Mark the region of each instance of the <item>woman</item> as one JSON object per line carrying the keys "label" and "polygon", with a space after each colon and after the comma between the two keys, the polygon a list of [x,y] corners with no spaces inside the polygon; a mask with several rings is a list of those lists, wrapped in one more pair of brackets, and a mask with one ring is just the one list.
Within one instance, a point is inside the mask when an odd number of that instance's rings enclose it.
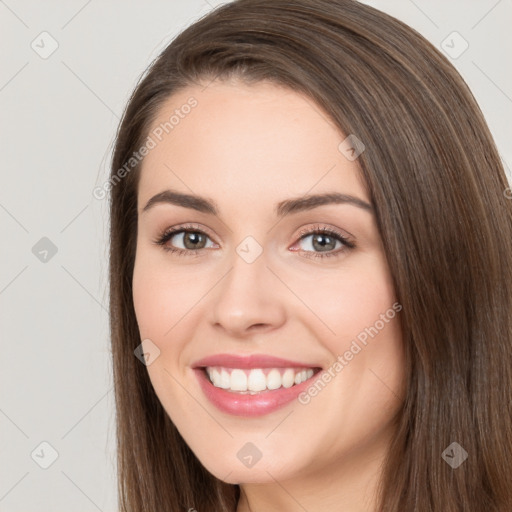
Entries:
{"label": "woman", "polygon": [[118,131],[111,173],[111,326],[117,410],[119,495],[121,511],[291,511],[299,510],[404,511],[511,511],[510,471],[512,467],[512,209],[506,177],[490,132],[470,91],[449,62],[420,35],[392,17],[351,0],[238,0],[214,11],[182,32],[157,58],[134,91]]}

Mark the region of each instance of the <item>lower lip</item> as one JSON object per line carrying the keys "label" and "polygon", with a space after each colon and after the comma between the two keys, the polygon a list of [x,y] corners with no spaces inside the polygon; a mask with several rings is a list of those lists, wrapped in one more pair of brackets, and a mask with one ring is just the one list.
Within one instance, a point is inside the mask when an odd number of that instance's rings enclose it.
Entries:
{"label": "lower lip", "polygon": [[306,390],[317,377],[318,373],[316,373],[309,379],[297,385],[287,388],[282,387],[275,390],[262,391],[252,395],[228,391],[224,389],[216,387],[211,383],[204,370],[197,367],[194,371],[198,379],[203,392],[213,405],[223,412],[233,415],[247,417],[254,417],[268,414],[283,407],[297,398],[300,393]]}

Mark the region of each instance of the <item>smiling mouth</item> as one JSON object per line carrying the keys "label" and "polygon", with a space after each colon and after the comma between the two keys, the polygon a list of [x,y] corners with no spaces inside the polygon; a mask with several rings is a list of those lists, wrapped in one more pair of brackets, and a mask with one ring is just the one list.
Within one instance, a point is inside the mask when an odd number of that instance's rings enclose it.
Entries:
{"label": "smiling mouth", "polygon": [[253,394],[269,392],[282,388],[289,388],[302,383],[310,379],[319,372],[321,368],[302,367],[292,368],[255,368],[251,369],[245,368],[232,368],[217,366],[208,366],[202,368],[206,375],[209,381],[214,387],[223,389],[230,392],[241,394]]}

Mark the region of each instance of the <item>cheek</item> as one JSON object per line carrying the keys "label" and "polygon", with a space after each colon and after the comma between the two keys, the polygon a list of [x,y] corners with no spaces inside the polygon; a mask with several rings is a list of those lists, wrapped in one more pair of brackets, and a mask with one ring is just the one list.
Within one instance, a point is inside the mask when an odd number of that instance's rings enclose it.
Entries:
{"label": "cheek", "polygon": [[[383,438],[400,407],[405,396],[404,377],[404,359],[399,317],[400,305],[394,300],[393,289],[388,286],[385,280],[363,289],[356,287],[357,279],[353,279],[350,298],[339,295],[338,307],[332,309],[332,317],[325,317],[337,335],[323,337],[322,341],[333,357],[327,369],[328,374],[323,382],[315,382],[301,396],[299,402],[310,417],[321,418],[327,426],[322,436],[320,452],[330,453],[334,460],[347,449],[362,449],[367,444]],[[309,437],[317,436],[317,425],[306,423],[304,427]]]}
{"label": "cheek", "polygon": [[[386,421],[389,411],[382,410],[384,406],[394,408],[396,399],[393,395],[401,395],[404,363],[402,340],[399,318],[401,307],[397,302],[391,276],[382,254],[369,254],[352,265],[345,265],[339,274],[311,281],[301,289],[301,293],[308,298],[308,304],[315,313],[315,325],[319,325],[316,316],[329,328],[320,330],[327,333],[319,338],[332,356],[330,367],[333,385],[328,384],[333,394],[332,399],[344,404],[339,410],[356,424],[371,417],[375,427],[382,421]],[[334,425],[340,422],[336,412],[332,411]],[[316,405],[321,406],[321,399]]]}
{"label": "cheek", "polygon": [[132,283],[133,289],[133,298],[135,313],[141,336],[153,339],[159,345],[173,327],[193,306],[197,302],[198,286],[187,272],[171,272],[158,260],[146,256],[143,251],[136,258]]}
{"label": "cheek", "polygon": [[329,274],[316,274],[311,280],[305,281],[297,288],[297,295],[306,298],[306,302],[314,314],[328,329],[325,340],[332,339],[334,344],[352,339],[369,327],[378,322],[382,315],[389,311],[393,312],[392,306],[396,302],[393,284],[386,265],[382,258],[370,255],[358,259],[354,264],[343,266],[340,271]]}
{"label": "cheek", "polygon": [[177,273],[170,274],[167,268],[143,251],[139,251],[136,258],[132,282],[134,308],[141,340],[149,339],[159,349],[159,354],[147,368],[155,393],[165,407],[179,399],[186,399],[186,395],[179,392],[180,385],[172,386],[173,381],[182,383],[183,377],[178,368],[179,355],[183,348],[180,339],[186,339],[185,335],[180,338],[178,331],[183,326],[174,327],[190,308],[188,298],[193,299],[195,295],[183,278],[176,277]]}
{"label": "cheek", "polygon": [[151,338],[153,341],[158,339],[164,327],[165,309],[164,305],[165,296],[167,292],[153,277],[146,267],[136,265],[134,270],[133,283],[133,299],[135,312],[141,338]]}

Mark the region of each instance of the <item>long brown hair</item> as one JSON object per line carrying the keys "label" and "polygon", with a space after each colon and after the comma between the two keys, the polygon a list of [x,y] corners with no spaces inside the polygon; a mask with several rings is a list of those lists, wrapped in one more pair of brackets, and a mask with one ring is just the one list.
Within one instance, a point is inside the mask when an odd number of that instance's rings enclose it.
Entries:
{"label": "long brown hair", "polygon": [[[379,512],[428,511],[512,511],[512,201],[506,197],[507,180],[496,148],[482,114],[467,85],[444,56],[414,30],[386,14],[352,0],[237,0],[214,10],[181,33],[153,62],[133,92],[118,130],[111,170],[110,315],[117,418],[119,501],[122,512],[187,511],[234,512],[241,488],[218,480],[205,469],[185,443],[155,395],[146,369],[133,354],[140,341],[132,299],[132,280],[137,232],[137,189],[140,164],[125,167],[135,151],[142,146],[160,106],[180,88],[235,76],[250,84],[266,79],[309,96],[345,134],[355,134],[367,147],[358,159],[375,211],[398,301],[402,304],[401,322],[406,358],[407,392],[379,487]],[[446,450],[454,441],[464,449],[468,458],[457,468],[447,462]]]}

